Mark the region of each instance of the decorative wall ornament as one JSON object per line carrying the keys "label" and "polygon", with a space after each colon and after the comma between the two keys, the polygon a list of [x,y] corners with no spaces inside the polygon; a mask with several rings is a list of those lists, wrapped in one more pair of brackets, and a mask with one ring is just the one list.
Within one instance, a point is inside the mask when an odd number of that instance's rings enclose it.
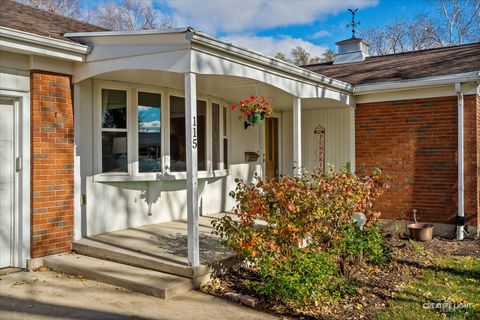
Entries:
{"label": "decorative wall ornament", "polygon": [[314,130],[315,140],[314,138],[314,142],[315,168],[322,172],[322,173],[325,172],[325,128],[320,125],[318,125]]}

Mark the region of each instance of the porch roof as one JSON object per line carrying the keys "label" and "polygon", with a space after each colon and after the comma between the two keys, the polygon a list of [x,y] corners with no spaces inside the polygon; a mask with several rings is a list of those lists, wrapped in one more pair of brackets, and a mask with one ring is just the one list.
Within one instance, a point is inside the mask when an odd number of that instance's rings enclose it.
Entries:
{"label": "porch roof", "polygon": [[354,88],[351,84],[328,77],[281,60],[269,57],[253,51],[216,38],[190,28],[177,28],[175,29],[165,29],[134,31],[114,31],[67,33],[65,36],[90,47],[91,51],[86,59],[86,63],[78,64],[74,76],[74,81],[79,82],[85,79],[121,70],[152,70],[179,73],[192,72],[201,75],[230,76],[244,78],[271,85],[282,90],[291,95],[303,98],[327,98],[339,101],[347,105],[352,104],[351,98]]}

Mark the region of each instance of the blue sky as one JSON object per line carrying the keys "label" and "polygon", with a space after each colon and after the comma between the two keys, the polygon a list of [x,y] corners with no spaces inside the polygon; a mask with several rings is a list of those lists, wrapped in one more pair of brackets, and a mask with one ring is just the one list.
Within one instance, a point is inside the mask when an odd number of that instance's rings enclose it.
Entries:
{"label": "blue sky", "polygon": [[[151,1],[154,7],[162,14],[171,18],[177,26],[190,26],[218,37],[263,53],[269,55],[273,55],[278,51],[289,52],[291,48],[299,44],[314,55],[320,55],[328,48],[335,50],[335,42],[351,36],[351,32],[346,27],[351,17],[348,8],[359,8],[357,19],[361,22],[360,29],[382,26],[394,20],[401,18],[408,18],[420,12],[425,12],[434,0],[282,0],[144,0]],[[96,0],[81,0],[82,6],[89,6],[94,7],[100,2]]]}

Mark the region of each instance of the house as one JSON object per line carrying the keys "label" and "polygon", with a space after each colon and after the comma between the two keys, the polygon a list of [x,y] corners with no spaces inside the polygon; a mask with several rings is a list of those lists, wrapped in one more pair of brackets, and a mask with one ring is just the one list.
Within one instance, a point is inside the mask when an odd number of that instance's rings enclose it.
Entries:
{"label": "house", "polygon": [[[380,167],[390,178],[390,188],[378,205],[386,220],[411,221],[413,208],[417,210],[416,219],[435,223],[437,231],[453,235],[456,223],[461,232],[465,223],[473,234],[480,224],[478,167],[480,140],[480,43],[375,57],[368,57],[368,43],[356,38],[339,42],[339,52],[333,63],[299,67],[231,44],[190,28],[120,32],[110,31],[6,0],[0,1],[0,267],[12,266],[25,267],[26,260],[71,251],[73,242],[87,237],[128,228],[181,219],[188,220],[188,261],[191,266],[199,266],[198,217],[230,210],[234,204],[228,193],[235,188],[235,178],[254,179],[255,173],[268,177],[299,174],[299,167],[324,168],[328,163],[338,169],[347,162],[354,171]],[[274,97],[274,115],[262,124],[247,128],[229,105],[252,94]]]}

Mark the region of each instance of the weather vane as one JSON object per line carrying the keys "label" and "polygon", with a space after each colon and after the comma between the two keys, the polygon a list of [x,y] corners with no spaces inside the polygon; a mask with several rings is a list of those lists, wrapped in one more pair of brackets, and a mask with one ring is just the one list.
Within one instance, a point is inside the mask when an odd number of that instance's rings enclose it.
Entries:
{"label": "weather vane", "polygon": [[355,35],[355,27],[359,25],[360,25],[360,21],[356,22],[355,21],[355,14],[358,10],[358,8],[354,10],[350,9],[347,10],[350,11],[352,15],[352,19],[350,24],[347,24],[347,28],[350,27],[352,28],[352,38],[356,38]]}

